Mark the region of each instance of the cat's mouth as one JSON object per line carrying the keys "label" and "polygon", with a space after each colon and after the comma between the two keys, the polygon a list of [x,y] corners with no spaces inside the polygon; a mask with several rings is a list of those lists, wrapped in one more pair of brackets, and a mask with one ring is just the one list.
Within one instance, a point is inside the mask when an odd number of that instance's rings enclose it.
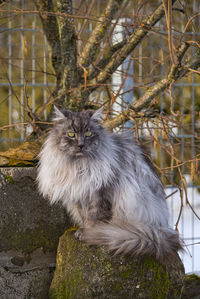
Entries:
{"label": "cat's mouth", "polygon": [[83,157],[84,155],[84,151],[82,150],[78,150],[80,151],[77,151],[75,155],[77,156],[75,157]]}

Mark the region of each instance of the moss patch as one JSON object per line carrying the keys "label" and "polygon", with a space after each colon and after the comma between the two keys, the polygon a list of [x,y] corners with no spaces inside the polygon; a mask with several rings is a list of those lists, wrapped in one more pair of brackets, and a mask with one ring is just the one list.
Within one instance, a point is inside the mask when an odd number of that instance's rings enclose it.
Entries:
{"label": "moss patch", "polygon": [[1,231],[2,236],[5,236],[4,243],[4,244],[0,246],[0,250],[3,251],[11,249],[20,250],[21,250],[25,253],[30,253],[34,251],[35,249],[40,248],[42,247],[44,251],[56,251],[59,236],[62,232],[61,230],[54,228],[49,227],[43,223],[41,221],[36,228],[28,228],[22,232],[16,231],[16,224],[14,223],[10,223],[10,225],[5,227]]}
{"label": "moss patch", "polygon": [[[178,257],[173,261],[173,266],[168,268],[159,264],[158,262],[150,258],[145,258],[137,259],[131,256],[127,257],[117,256],[112,256],[106,252],[104,248],[89,247],[74,238],[73,232],[68,230],[64,234],[60,239],[57,254],[57,264],[56,269],[50,290],[50,298],[57,298],[61,299],[70,298],[121,298],[163,299],[174,299],[180,298],[181,291],[183,286],[184,272],[181,261]],[[173,272],[173,282],[172,280],[169,271]]]}
{"label": "moss patch", "polygon": [[5,177],[7,182],[14,184],[17,183],[13,180],[12,176],[7,175],[6,177]]}
{"label": "moss patch", "polygon": [[170,288],[170,280],[167,272],[165,268],[161,265],[151,258],[146,258],[144,261],[145,268],[144,266],[143,271],[148,271],[152,272],[153,278],[153,283],[149,285],[149,281],[145,281],[141,283],[141,288],[143,291],[148,289],[148,298],[157,299],[163,299],[167,298],[168,292]]}
{"label": "moss patch", "polygon": [[200,277],[194,274],[190,275],[186,275],[185,282],[185,286],[183,292],[182,299],[186,299],[190,298],[192,299],[196,299],[200,298]]}
{"label": "moss patch", "polygon": [[186,284],[188,284],[192,281],[196,283],[198,285],[200,285],[200,277],[195,274],[191,274],[193,275],[186,275]]}

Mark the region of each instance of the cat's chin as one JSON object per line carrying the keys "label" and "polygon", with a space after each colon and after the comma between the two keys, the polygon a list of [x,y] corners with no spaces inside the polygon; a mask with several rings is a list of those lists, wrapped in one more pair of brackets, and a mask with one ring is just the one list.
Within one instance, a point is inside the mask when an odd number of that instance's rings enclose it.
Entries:
{"label": "cat's chin", "polygon": [[76,158],[84,158],[85,157],[84,152],[80,151],[81,152],[77,152],[75,155]]}

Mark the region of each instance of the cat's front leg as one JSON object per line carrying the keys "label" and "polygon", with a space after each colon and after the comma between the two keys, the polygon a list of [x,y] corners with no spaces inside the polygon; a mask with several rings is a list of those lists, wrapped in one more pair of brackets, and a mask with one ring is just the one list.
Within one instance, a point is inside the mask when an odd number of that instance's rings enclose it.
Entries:
{"label": "cat's front leg", "polygon": [[[82,226],[76,231],[75,236],[75,237],[81,241],[83,241],[88,238],[87,237],[88,232],[89,234],[90,229],[95,227],[97,224],[105,222],[108,223],[112,218],[112,211],[111,194],[109,188],[105,189],[106,188],[102,188],[93,198],[92,200],[88,201],[81,213],[83,217],[84,221],[83,226]],[[84,209],[84,214],[83,212]]]}
{"label": "cat's front leg", "polygon": [[80,241],[84,240],[83,239],[84,234],[83,231],[84,233],[84,228],[81,227],[78,229],[77,230],[75,233],[75,238],[79,240]]}
{"label": "cat's front leg", "polygon": [[75,222],[77,224],[80,226],[75,233],[75,238],[81,241],[84,241],[84,236],[86,229],[90,228],[90,227],[94,226],[97,220],[96,214],[94,210],[88,203],[83,206],[81,203],[82,202],[80,202],[73,206],[73,207],[71,210],[71,215],[72,215]]}
{"label": "cat's front leg", "polygon": [[67,203],[66,209],[71,216],[75,225],[82,227],[84,226],[85,220],[85,212],[84,214],[83,209],[80,203],[79,202],[77,203]]}
{"label": "cat's front leg", "polygon": [[79,227],[75,233],[75,238],[79,240],[80,241],[84,241],[85,237],[85,236],[87,233],[88,229],[91,229],[89,228],[94,227],[97,222],[96,218],[94,219],[87,219],[86,221],[86,218],[82,227],[81,225],[80,229]]}

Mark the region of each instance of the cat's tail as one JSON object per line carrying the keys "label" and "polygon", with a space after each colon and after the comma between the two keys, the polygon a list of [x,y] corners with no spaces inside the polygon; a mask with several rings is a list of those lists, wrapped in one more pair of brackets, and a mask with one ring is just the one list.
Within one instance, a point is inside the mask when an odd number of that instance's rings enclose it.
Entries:
{"label": "cat's tail", "polygon": [[117,254],[131,254],[135,256],[153,256],[162,263],[166,262],[174,256],[178,250],[183,250],[182,244],[180,240],[177,232],[169,228],[160,227],[158,228],[154,226],[144,223],[136,222],[134,224],[116,223],[99,223],[92,227],[84,229],[81,239],[88,244],[101,246],[102,245],[107,247],[109,251],[111,251]]}

